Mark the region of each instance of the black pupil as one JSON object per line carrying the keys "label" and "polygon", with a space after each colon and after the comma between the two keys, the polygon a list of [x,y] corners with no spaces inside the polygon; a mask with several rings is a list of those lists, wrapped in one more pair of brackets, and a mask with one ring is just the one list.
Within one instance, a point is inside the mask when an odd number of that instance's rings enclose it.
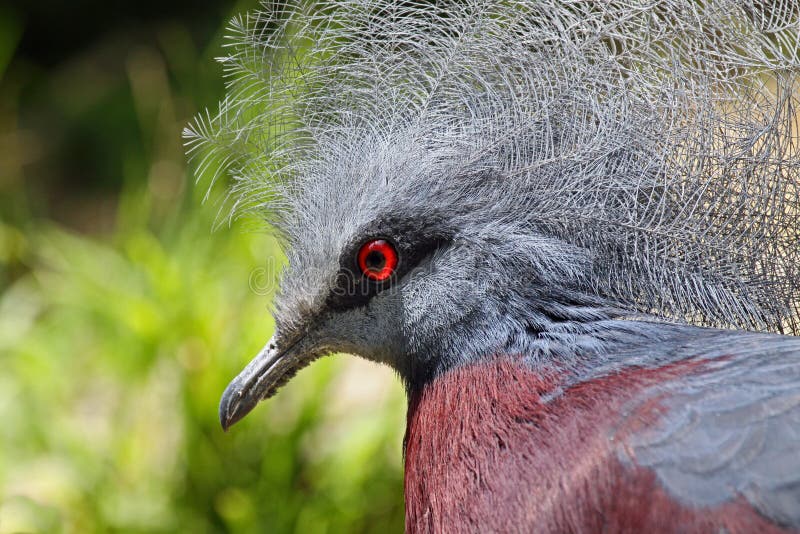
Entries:
{"label": "black pupil", "polygon": [[374,250],[369,252],[365,259],[365,263],[368,270],[374,271],[378,271],[382,270],[386,263],[386,259],[383,253],[379,251]]}

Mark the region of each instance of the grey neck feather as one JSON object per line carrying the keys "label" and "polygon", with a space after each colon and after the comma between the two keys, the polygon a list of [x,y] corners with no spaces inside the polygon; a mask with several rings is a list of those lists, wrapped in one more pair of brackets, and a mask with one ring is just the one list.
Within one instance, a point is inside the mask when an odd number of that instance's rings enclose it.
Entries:
{"label": "grey neck feather", "polygon": [[510,357],[522,364],[546,373],[558,373],[566,382],[582,380],[628,366],[659,366],[687,356],[679,351],[664,350],[680,341],[710,333],[708,329],[670,322],[656,316],[629,312],[591,295],[574,291],[552,290],[544,294],[539,292],[526,298],[492,298],[482,300],[482,305],[445,332],[437,331],[411,335],[406,348],[408,366],[397,369],[409,389],[418,389],[442,373],[460,366],[501,357]]}

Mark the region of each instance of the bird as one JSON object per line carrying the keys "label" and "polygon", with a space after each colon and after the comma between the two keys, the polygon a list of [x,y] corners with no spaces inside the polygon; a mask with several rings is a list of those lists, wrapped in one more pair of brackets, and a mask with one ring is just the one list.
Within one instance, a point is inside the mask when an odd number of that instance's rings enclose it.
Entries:
{"label": "bird", "polygon": [[199,179],[230,184],[220,221],[255,216],[276,234],[288,259],[273,306],[275,335],[222,394],[218,416],[226,430],[316,359],[337,353],[353,354],[394,368],[408,395],[404,487],[407,532],[800,532],[800,142],[800,5],[797,1],[683,0],[463,0],[459,1],[289,0],[234,17],[221,61],[227,79],[226,94],[219,107],[199,115],[184,131],[185,144]]}

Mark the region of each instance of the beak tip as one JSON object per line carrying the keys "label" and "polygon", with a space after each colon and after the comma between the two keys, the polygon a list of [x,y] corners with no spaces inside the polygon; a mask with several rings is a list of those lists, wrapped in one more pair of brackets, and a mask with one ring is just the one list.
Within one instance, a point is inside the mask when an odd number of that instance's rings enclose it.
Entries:
{"label": "beak tip", "polygon": [[238,388],[234,387],[234,383],[231,383],[226,389],[221,398],[219,408],[219,420],[223,431],[227,432],[232,425],[240,418],[235,415],[237,415],[233,400],[238,396]]}
{"label": "beak tip", "polygon": [[277,363],[283,355],[278,353],[274,341],[270,340],[266,347],[258,354],[238,376],[231,381],[221,396],[219,407],[219,419],[222,429],[227,432],[231,426],[243,418],[263,399],[269,396],[269,384],[275,382],[275,376],[270,381],[270,373],[274,373]]}
{"label": "beak tip", "polygon": [[219,418],[221,427],[224,432],[228,431],[231,425],[231,423],[229,419],[226,415],[222,413],[221,409]]}
{"label": "beak tip", "polygon": [[245,386],[243,386],[241,380],[238,378],[231,382],[222,395],[219,406],[219,418],[222,429],[227,432],[232,426],[247,415],[256,405],[259,401],[260,397]]}
{"label": "beak tip", "polygon": [[238,417],[234,412],[233,414],[225,412],[223,407],[221,407],[220,412],[219,418],[221,427],[224,432],[228,432],[228,430],[242,417]]}

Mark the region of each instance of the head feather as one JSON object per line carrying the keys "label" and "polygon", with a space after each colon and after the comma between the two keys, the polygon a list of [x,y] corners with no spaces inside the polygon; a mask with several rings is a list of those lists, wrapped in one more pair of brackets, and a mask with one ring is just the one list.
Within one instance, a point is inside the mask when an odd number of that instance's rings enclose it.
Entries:
{"label": "head feather", "polygon": [[184,134],[200,176],[231,178],[229,213],[257,212],[267,218],[291,249],[310,231],[338,222],[325,219],[331,205],[346,206],[350,217],[367,216],[378,191],[391,203],[401,199],[408,213],[436,211],[489,232],[511,220],[518,231],[542,236],[550,284],[559,277],[629,309],[704,325],[797,332],[800,285],[800,154],[799,139],[800,3],[795,0],[771,2],[730,0],[572,1],[471,0],[458,2],[398,2],[391,0],[332,0],[311,4],[295,1],[234,18],[222,63],[227,76],[227,95],[217,112],[199,116]]}

